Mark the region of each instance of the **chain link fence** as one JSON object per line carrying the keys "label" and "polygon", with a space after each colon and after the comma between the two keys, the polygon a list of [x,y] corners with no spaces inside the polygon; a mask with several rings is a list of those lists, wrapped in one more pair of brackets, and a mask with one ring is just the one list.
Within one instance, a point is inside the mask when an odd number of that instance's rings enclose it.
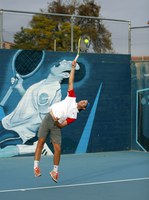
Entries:
{"label": "chain link fence", "polygon": [[131,28],[131,54],[135,56],[149,56],[149,24],[148,26],[132,27]]}
{"label": "chain link fence", "polygon": [[[146,55],[148,55],[149,49],[149,31],[148,27],[143,29],[138,29],[131,27],[131,21],[112,19],[107,19],[96,17],[86,16],[68,15],[52,13],[42,13],[44,15],[56,16],[58,20],[62,18],[66,18],[69,19],[70,25],[70,30],[63,36],[69,38],[69,41],[67,40],[63,40],[68,42],[67,43],[67,51],[72,51],[70,52],[76,51],[74,44],[74,37],[76,40],[76,37],[74,33],[74,21],[73,19],[81,18],[83,20],[89,19],[91,22],[96,21],[102,23],[111,34],[112,51],[107,52],[106,53],[123,54],[131,54],[135,56]],[[14,35],[21,30],[21,27],[26,28],[30,28],[30,21],[32,20],[33,16],[37,14],[41,14],[41,13],[37,13],[17,11],[5,10],[0,10],[0,48],[9,48],[10,45],[14,43]],[[53,35],[53,40],[52,47],[53,51],[59,51],[58,44],[57,39],[58,41],[58,37],[57,35],[55,39]],[[91,47],[89,52],[94,52],[92,48]],[[106,52],[101,51],[100,53],[104,53]],[[69,37],[68,36],[69,33]]]}

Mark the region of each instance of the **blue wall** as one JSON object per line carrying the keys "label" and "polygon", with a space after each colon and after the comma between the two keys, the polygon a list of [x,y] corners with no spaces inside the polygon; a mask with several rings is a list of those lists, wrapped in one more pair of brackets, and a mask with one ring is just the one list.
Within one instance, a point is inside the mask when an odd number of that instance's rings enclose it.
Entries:
{"label": "blue wall", "polygon": [[[82,99],[88,99],[90,103],[90,107],[84,112],[80,113],[77,121],[66,127],[62,131],[63,138],[62,145],[62,153],[78,153],[91,152],[110,151],[129,150],[131,147],[131,83],[130,60],[130,55],[96,54],[81,54],[78,60],[80,70],[76,71],[75,84],[75,89],[78,101]],[[29,77],[23,79],[23,86],[25,90],[35,83],[47,78],[47,77],[52,66],[57,65],[60,61],[65,60],[72,61],[76,55],[75,53],[55,52],[43,52],[45,53],[42,64],[36,72]],[[0,100],[1,102],[11,84],[10,81],[13,76],[12,63],[17,51],[15,50],[0,50]],[[16,89],[14,89],[4,106],[1,106],[6,116],[13,112],[22,97]],[[67,79],[64,79],[61,84],[61,89],[63,98],[66,94],[67,88]],[[3,117],[1,113],[1,120]]]}

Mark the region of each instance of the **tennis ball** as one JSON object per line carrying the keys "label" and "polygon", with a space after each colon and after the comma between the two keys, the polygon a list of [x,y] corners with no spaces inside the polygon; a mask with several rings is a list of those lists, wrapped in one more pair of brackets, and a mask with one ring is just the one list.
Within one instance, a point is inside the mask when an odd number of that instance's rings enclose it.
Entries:
{"label": "tennis ball", "polygon": [[87,40],[86,38],[84,41],[85,44],[88,44],[89,42],[88,38]]}

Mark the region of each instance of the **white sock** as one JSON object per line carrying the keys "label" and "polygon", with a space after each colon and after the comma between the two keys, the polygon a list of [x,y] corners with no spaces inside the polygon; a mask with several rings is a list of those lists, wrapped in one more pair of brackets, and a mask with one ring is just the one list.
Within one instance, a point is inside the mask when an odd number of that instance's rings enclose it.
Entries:
{"label": "white sock", "polygon": [[53,170],[54,172],[58,172],[58,165],[54,165]]}
{"label": "white sock", "polygon": [[34,160],[34,169],[39,166],[39,161],[38,160]]}

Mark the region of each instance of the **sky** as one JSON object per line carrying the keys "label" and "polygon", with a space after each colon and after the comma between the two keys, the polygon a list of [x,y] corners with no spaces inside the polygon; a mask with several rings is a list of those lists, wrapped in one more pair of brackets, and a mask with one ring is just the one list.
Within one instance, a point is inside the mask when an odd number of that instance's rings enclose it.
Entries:
{"label": "sky", "polygon": [[[105,18],[111,19],[126,20],[131,22],[131,26],[134,27],[147,26],[147,22],[149,21],[149,0],[124,0],[126,1],[118,0],[95,0],[95,2],[101,6],[100,17]],[[46,9],[48,4],[52,0],[25,0],[27,1],[20,0],[0,0],[0,9],[9,10],[25,11],[34,12],[39,12],[41,8],[42,9]],[[149,29],[147,28],[145,29],[140,31],[145,32],[145,36],[140,36],[144,38],[149,34],[147,33],[146,33]],[[147,37],[146,40],[142,42],[144,43],[148,43],[147,45],[149,46],[149,40]],[[141,30],[136,29],[133,33],[135,34]],[[145,47],[148,51],[149,53],[149,48]],[[65,2],[69,2],[71,1],[65,0]],[[137,36],[138,35],[134,36],[137,37]]]}
{"label": "sky", "polygon": [[[96,4],[97,2],[101,7],[101,15],[103,18],[118,19],[126,20],[131,21],[133,26],[142,26],[146,25],[146,24],[149,19],[149,11],[148,13],[149,7],[149,0],[124,0],[126,1],[118,0],[95,0]],[[47,8],[48,2],[52,2],[49,0],[25,0],[27,1],[19,0],[0,0],[0,7],[1,9],[14,10],[37,12],[42,8],[44,9]],[[65,0],[65,2],[70,2],[67,0]]]}

